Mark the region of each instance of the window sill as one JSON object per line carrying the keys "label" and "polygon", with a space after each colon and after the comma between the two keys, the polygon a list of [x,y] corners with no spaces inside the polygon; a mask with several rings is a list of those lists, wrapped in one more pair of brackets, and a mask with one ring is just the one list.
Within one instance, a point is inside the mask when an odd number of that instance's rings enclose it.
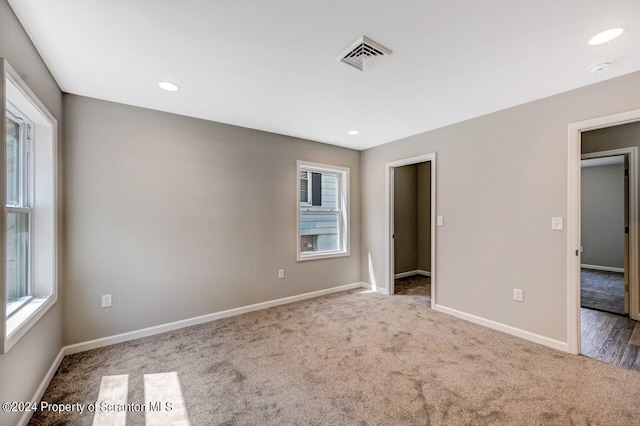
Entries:
{"label": "window sill", "polygon": [[25,305],[31,302],[33,298],[32,296],[26,296],[12,302],[8,303],[6,310],[6,316],[11,317],[13,313],[18,311]]}
{"label": "window sill", "polygon": [[351,256],[349,251],[342,251],[340,252],[331,252],[314,254],[304,255],[298,254],[297,262],[304,261],[322,259]]}
{"label": "window sill", "polygon": [[19,341],[21,337],[27,333],[37,322],[55,303],[57,298],[53,296],[46,298],[33,298],[30,302],[11,317],[6,320],[6,337],[4,351],[5,353],[14,345]]}

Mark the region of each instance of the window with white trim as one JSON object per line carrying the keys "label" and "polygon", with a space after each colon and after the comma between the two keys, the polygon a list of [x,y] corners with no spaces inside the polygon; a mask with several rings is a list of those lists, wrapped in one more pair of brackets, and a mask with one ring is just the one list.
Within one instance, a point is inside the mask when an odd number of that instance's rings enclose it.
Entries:
{"label": "window with white trim", "polygon": [[9,319],[32,299],[33,294],[31,290],[31,245],[32,187],[33,180],[31,146],[33,130],[33,126],[18,109],[7,101],[6,110],[6,151],[5,155],[6,163],[6,203],[5,207],[6,269],[5,274],[6,286],[6,314]]}
{"label": "window with white trim", "polygon": [[7,351],[57,302],[57,270],[56,181],[57,123],[55,119],[5,60],[0,59],[4,76],[0,93],[5,93],[3,126],[4,132],[4,199],[5,255],[3,279],[0,294],[4,296],[0,311],[4,335],[0,342],[0,354]]}
{"label": "window with white trim", "polygon": [[298,241],[297,246],[298,260],[302,260],[349,255],[349,237],[348,233],[349,215],[349,168],[299,161],[297,167],[298,185],[297,198],[298,214]]}

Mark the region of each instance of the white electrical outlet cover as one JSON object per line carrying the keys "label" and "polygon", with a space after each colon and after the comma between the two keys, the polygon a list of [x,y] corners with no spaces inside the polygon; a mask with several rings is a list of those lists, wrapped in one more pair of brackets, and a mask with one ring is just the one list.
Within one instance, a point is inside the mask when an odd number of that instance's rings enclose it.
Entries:
{"label": "white electrical outlet cover", "polygon": [[523,300],[523,290],[519,289],[514,289],[514,300],[517,301],[522,302]]}
{"label": "white electrical outlet cover", "polygon": [[102,295],[102,307],[104,308],[113,306],[112,305],[112,298],[110,294],[106,295]]}

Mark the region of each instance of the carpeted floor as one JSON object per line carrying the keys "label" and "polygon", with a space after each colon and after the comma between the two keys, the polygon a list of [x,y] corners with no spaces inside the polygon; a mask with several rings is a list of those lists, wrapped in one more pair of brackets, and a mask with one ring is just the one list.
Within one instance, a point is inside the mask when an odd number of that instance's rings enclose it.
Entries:
{"label": "carpeted floor", "polygon": [[584,308],[594,309],[607,312],[624,315],[624,273],[600,271],[585,269],[581,269],[581,306]]}
{"label": "carpeted floor", "polygon": [[[149,394],[159,394],[157,377],[165,373],[178,384],[178,399],[183,398],[190,425],[279,425],[283,424],[350,425],[382,424],[395,425],[634,425],[640,421],[640,400],[634,389],[640,388],[640,374],[580,356],[573,356],[428,309],[422,296],[385,296],[365,290],[354,290],[256,312],[65,357],[42,401],[62,403],[93,403],[100,394],[118,394],[117,389],[99,389],[104,376],[123,385],[127,403],[142,403]],[[95,414],[85,413],[37,413],[30,425],[91,425]],[[144,425],[146,413],[127,413],[127,425]],[[146,425],[163,423],[156,418]]]}

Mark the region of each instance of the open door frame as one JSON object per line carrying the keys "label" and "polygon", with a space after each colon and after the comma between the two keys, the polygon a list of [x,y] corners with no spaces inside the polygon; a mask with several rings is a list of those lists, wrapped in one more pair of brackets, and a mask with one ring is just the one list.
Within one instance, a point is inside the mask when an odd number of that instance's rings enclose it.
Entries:
{"label": "open door frame", "polygon": [[431,215],[430,219],[431,223],[431,306],[432,310],[436,303],[436,229],[435,225],[436,221],[436,153],[430,153],[386,163],[385,166],[385,285],[384,290],[387,295],[394,294],[394,242],[393,238],[394,226],[394,194],[393,175],[394,168],[403,166],[425,162],[431,162]]}
{"label": "open door frame", "polygon": [[[581,223],[580,196],[581,182],[580,178],[581,164],[581,136],[582,132],[640,121],[640,109],[623,113],[569,124],[568,130],[567,229],[567,334],[568,352],[575,354],[579,354],[581,350],[580,297],[580,248],[581,244],[580,237]],[[631,218],[630,223],[630,294],[630,318],[640,320],[640,295],[638,291],[638,224],[637,216]],[[630,199],[630,211],[638,213],[637,148],[629,155],[630,167],[629,185]],[[622,149],[607,152],[623,151]]]}

